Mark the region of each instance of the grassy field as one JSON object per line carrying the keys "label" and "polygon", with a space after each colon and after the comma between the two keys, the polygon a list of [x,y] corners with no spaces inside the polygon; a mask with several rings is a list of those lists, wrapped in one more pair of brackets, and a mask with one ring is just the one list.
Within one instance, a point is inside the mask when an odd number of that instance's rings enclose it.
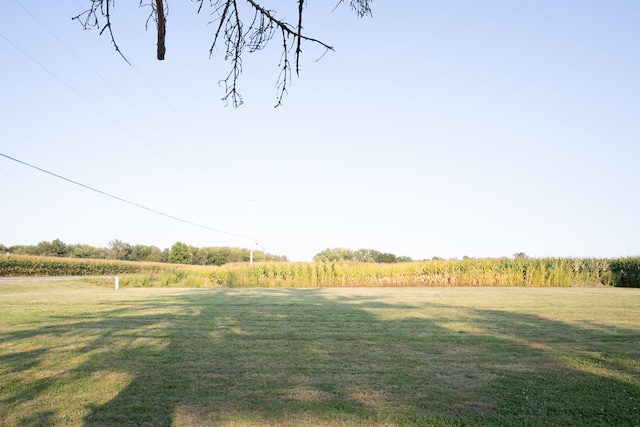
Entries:
{"label": "grassy field", "polygon": [[573,425],[640,426],[640,290],[612,288],[370,288],[246,289],[126,288],[115,292],[111,282],[0,282],[0,426],[34,425],[145,426],[247,425],[312,426],[431,425]]}

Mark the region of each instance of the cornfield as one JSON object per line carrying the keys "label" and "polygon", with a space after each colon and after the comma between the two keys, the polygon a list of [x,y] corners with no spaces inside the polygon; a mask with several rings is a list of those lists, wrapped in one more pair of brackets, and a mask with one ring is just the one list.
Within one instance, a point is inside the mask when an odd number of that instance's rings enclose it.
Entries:
{"label": "cornfield", "polygon": [[121,276],[120,282],[122,286],[180,286],[201,287],[216,286],[239,287],[344,287],[377,286],[569,286],[579,283],[634,287],[640,287],[640,257],[613,259],[579,258],[552,258],[435,260],[392,264],[358,263],[354,262],[332,263],[257,263],[251,266],[245,263],[231,264],[215,267],[105,260],[92,260],[10,255],[0,257],[0,276]]}
{"label": "cornfield", "polygon": [[352,263],[309,263],[265,264],[252,267],[238,265],[230,266],[223,270],[226,275],[224,283],[228,286],[277,287],[284,286],[309,286],[313,287],[330,286],[534,286],[570,286],[577,283],[601,283],[612,284],[608,272],[610,261],[601,259],[576,259],[548,258],[519,260],[503,259],[485,259],[443,260],[390,264]]}

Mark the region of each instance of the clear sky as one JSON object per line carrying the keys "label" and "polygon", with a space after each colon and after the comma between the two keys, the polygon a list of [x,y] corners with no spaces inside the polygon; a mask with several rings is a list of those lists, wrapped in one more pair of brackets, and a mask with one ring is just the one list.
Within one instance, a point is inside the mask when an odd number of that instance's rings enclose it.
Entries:
{"label": "clear sky", "polygon": [[[116,0],[113,30],[130,67],[115,51],[107,35],[83,30],[71,17],[80,13],[88,0],[57,2],[3,0],[0,4],[0,153],[151,209],[226,233],[196,227],[125,203],[0,157],[0,243],[8,246],[54,240],[105,247],[112,239],[167,248],[178,240],[194,246],[249,247],[251,233],[251,199],[255,199],[255,234],[260,250],[305,262],[327,247],[371,248],[417,259],[439,257],[499,257],[521,252],[538,257],[612,257],[640,255],[640,1],[552,0],[529,1],[463,0],[440,2],[373,2],[373,18],[357,19],[346,3],[334,10],[331,2],[311,1],[304,26],[309,35],[336,47],[329,53],[311,45],[303,46],[301,77],[293,79],[282,106],[275,109],[280,40],[275,39],[269,49],[245,57],[240,89],[246,103],[237,110],[222,103],[223,89],[218,83],[230,69],[221,49],[208,56],[215,28],[207,14],[196,15],[197,4],[187,1],[169,1],[166,61],[155,60],[155,28],[144,29],[148,11],[124,0]],[[286,10],[278,9],[283,2],[264,2],[285,18],[295,17],[295,1]]]}

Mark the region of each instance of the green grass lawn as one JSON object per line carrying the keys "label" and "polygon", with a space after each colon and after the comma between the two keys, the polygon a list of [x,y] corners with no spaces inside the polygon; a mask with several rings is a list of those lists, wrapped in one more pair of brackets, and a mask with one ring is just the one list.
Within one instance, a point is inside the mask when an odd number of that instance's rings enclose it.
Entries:
{"label": "green grass lawn", "polygon": [[596,288],[388,288],[226,289],[122,288],[117,292],[103,284],[75,282],[0,283],[0,425],[175,426],[220,425],[336,426],[407,425],[567,425],[640,426],[640,289]]}

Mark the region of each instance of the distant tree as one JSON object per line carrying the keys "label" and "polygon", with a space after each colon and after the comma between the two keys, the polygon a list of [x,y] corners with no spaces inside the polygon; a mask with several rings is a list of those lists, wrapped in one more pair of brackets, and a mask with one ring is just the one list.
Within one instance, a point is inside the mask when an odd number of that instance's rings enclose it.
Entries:
{"label": "distant tree", "polygon": [[85,256],[85,253],[82,247],[83,246],[78,244],[76,245],[68,245],[68,254],[67,256],[71,258],[90,258],[87,256]]}
{"label": "distant tree", "polygon": [[227,263],[231,263],[250,262],[250,250],[243,248],[223,248],[224,252],[227,257]]}
{"label": "distant tree", "polygon": [[[213,56],[214,50],[220,46],[224,52],[224,59],[231,61],[231,69],[223,80],[225,93],[222,99],[237,108],[244,102],[238,90],[238,80],[243,70],[242,58],[245,50],[251,53],[264,49],[274,37],[278,36],[282,47],[279,65],[279,77],[276,84],[277,96],[277,105],[280,105],[290,83],[293,69],[298,77],[300,72],[302,47],[303,43],[312,43],[327,50],[334,50],[332,46],[308,35],[303,26],[303,18],[306,0],[291,2],[296,7],[295,18],[291,21],[279,18],[277,12],[267,8],[255,0],[240,2],[236,0],[193,0],[198,5],[197,13],[209,8],[215,24],[215,31],[208,56]],[[94,28],[100,29],[100,34],[107,32],[117,52],[128,62],[116,41],[113,25],[114,19],[115,0],[83,0],[87,6],[85,11],[74,17],[85,29]],[[167,28],[166,23],[168,7],[168,0],[153,0],[139,4],[150,6],[147,22],[155,20],[157,32],[157,60],[164,60],[166,51],[165,42]],[[350,0],[349,4],[358,17],[371,16],[371,0]],[[338,5],[345,0],[337,0]]]}
{"label": "distant tree", "polygon": [[148,246],[142,245],[134,245],[131,249],[128,259],[132,261],[146,261],[146,258],[148,254]]}
{"label": "distant tree", "polygon": [[206,263],[208,265],[214,265],[219,266],[228,263],[230,258],[230,248],[224,247],[217,248],[207,248]]}
{"label": "distant tree", "polygon": [[[162,250],[155,246],[139,245],[133,246],[117,239],[110,241],[108,248],[98,248],[84,244],[68,245],[57,239],[51,242],[43,241],[36,245],[27,246],[19,245],[8,247],[0,245],[0,254],[7,252],[21,255],[63,256],[77,258],[108,259],[115,259],[135,261],[158,262],[171,262],[204,265],[222,265],[235,262],[248,262],[250,257],[249,250],[245,248],[213,247],[198,248],[178,242],[169,249]],[[269,254],[262,251],[254,251],[254,261],[261,262],[277,261],[282,262],[288,262],[287,257]]]}
{"label": "distant tree", "polygon": [[374,262],[374,258],[373,255],[376,251],[369,249],[360,249],[355,251],[354,250],[353,260],[359,262]]}
{"label": "distant tree", "polygon": [[128,259],[133,261],[162,262],[162,252],[157,246],[136,245],[131,248],[131,251]]}
{"label": "distant tree", "polygon": [[13,254],[20,255],[29,254],[28,250],[27,252],[27,247],[23,245],[13,245],[8,248],[8,251]]}
{"label": "distant tree", "polygon": [[8,252],[9,250],[9,248],[5,246],[6,245],[0,243],[0,254],[4,254]]}
{"label": "distant tree", "polygon": [[68,254],[67,256],[75,258],[84,258],[101,259],[105,259],[109,257],[109,253],[108,249],[104,248],[99,248],[95,247],[85,244],[78,244],[74,245],[68,245]]}
{"label": "distant tree", "polygon": [[523,252],[518,252],[513,255],[514,260],[515,259],[525,259],[529,258],[527,254]]}
{"label": "distant tree", "polygon": [[162,255],[162,262],[168,263],[169,262],[170,254],[170,250],[169,248],[165,248],[162,252],[161,257]]}
{"label": "distant tree", "polygon": [[117,239],[113,239],[115,240],[110,241],[108,246],[109,254],[110,259],[124,260],[128,260],[130,256],[132,250],[132,246],[128,243],[121,241]]}
{"label": "distant tree", "polygon": [[43,256],[51,256],[53,252],[51,245],[51,243],[47,241],[40,241],[35,247],[31,248],[26,248],[28,254]]}
{"label": "distant tree", "polygon": [[[279,262],[289,262],[288,256],[284,255],[276,255],[265,253],[264,252],[266,259],[264,260],[268,261]],[[264,253],[262,252],[257,252],[260,253]]]}
{"label": "distant tree", "polygon": [[327,248],[314,256],[313,260],[317,262],[325,262],[346,261],[350,261],[354,259],[354,255],[353,251],[348,249],[342,248]]}
{"label": "distant tree", "polygon": [[373,251],[373,258],[375,262],[380,263],[396,263],[397,259],[396,255],[388,253],[384,253],[376,251]]}
{"label": "distant tree", "polygon": [[192,264],[199,265],[206,265],[206,248],[200,248],[192,246],[189,246],[189,249],[192,254]]}
{"label": "distant tree", "polygon": [[147,257],[146,261],[153,262],[167,262],[167,258],[165,258],[163,251],[159,248],[155,246],[149,246],[149,253]]}
{"label": "distant tree", "polygon": [[[197,248],[191,247],[194,257],[193,264],[216,265],[223,265],[228,263],[247,262],[250,260],[250,251],[245,248],[217,247]],[[259,262],[279,261],[284,262],[288,261],[286,256],[278,256],[269,254],[262,251],[254,251],[254,261]]]}
{"label": "distant tree", "polygon": [[193,255],[190,250],[189,246],[184,243],[180,242],[176,242],[171,248],[169,256],[169,262],[173,263],[184,264],[193,264]]}
{"label": "distant tree", "polygon": [[327,248],[314,256],[313,260],[317,262],[326,262],[347,261],[366,262],[387,263],[391,263],[411,261],[411,258],[407,257],[398,257],[394,254],[386,253],[371,249],[361,249],[354,251],[343,248]]}
{"label": "distant tree", "polygon": [[55,256],[62,257],[66,256],[67,252],[67,246],[60,239],[56,239],[51,242],[45,241],[40,242],[34,247],[25,247],[25,252],[30,255],[51,256]]}
{"label": "distant tree", "polygon": [[368,259],[365,260],[368,262],[379,262],[378,260],[380,256],[381,252],[372,249],[368,249],[367,251],[368,255]]}
{"label": "distant tree", "polygon": [[51,247],[52,255],[56,256],[63,257],[67,255],[67,245],[59,239],[56,239],[51,242]]}
{"label": "distant tree", "polygon": [[228,255],[228,248],[218,247],[209,247],[199,248],[191,246],[190,245],[190,249],[193,255],[193,264],[202,265],[214,265],[219,266],[227,263]]}

